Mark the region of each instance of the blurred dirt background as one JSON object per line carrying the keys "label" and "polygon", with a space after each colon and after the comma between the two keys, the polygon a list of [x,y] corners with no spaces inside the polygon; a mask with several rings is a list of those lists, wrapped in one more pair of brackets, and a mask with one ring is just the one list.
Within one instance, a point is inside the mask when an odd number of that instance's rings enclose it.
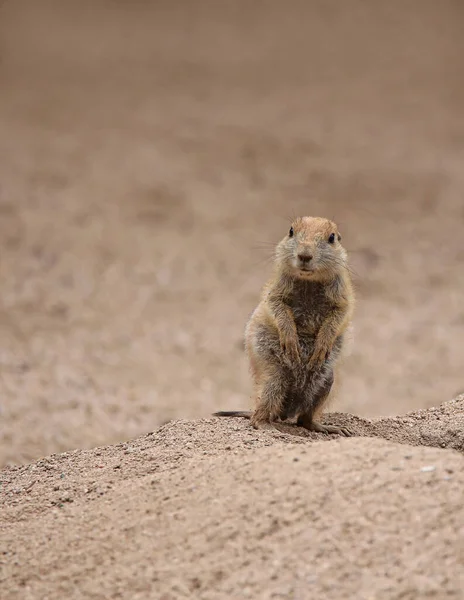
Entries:
{"label": "blurred dirt background", "polygon": [[269,270],[272,245],[286,233],[292,215],[313,214],[336,219],[355,268],[358,299],[353,348],[336,408],[365,416],[392,415],[440,403],[463,391],[464,287],[464,154],[463,5],[456,0],[329,1],[91,1],[3,0],[0,11],[0,464],[18,463],[59,451],[111,443],[150,431],[173,418],[205,417],[216,409],[249,407],[249,380],[242,348],[242,330]]}

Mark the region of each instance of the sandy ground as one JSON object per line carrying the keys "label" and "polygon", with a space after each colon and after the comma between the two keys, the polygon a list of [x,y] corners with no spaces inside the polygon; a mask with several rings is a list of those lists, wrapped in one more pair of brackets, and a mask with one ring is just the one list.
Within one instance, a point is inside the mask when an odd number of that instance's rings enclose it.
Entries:
{"label": "sandy ground", "polygon": [[368,420],[343,414],[332,414],[331,421],[351,426],[357,437],[333,439],[286,425],[285,431],[256,432],[243,419],[176,421],[130,442],[91,450],[57,454],[26,466],[5,468],[0,477],[0,502],[3,507],[0,531],[0,581],[3,600],[56,599],[145,599],[176,600],[180,598],[231,599],[309,598],[386,599],[462,598],[464,579],[464,506],[461,498],[464,484],[464,396],[439,407],[397,418]]}
{"label": "sandy ground", "polygon": [[[365,1],[138,1],[4,0],[0,4],[0,454],[0,598],[76,598],[244,598],[463,598],[463,397],[424,413],[463,392],[464,286],[464,153],[463,6],[454,0]],[[357,438],[328,440],[287,427],[270,434],[253,432],[245,421],[208,419],[213,410],[249,408],[250,382],[243,353],[242,331],[270,269],[272,249],[296,214],[326,215],[338,222],[355,271],[358,302],[352,351],[343,368],[343,383],[331,419],[354,427]]]}

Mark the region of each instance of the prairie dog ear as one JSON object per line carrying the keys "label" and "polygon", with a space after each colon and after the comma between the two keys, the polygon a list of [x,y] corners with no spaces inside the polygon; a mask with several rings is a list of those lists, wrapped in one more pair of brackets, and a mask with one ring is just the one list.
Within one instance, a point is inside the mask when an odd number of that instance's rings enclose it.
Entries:
{"label": "prairie dog ear", "polygon": [[338,241],[341,241],[342,237],[340,233],[338,233]]}

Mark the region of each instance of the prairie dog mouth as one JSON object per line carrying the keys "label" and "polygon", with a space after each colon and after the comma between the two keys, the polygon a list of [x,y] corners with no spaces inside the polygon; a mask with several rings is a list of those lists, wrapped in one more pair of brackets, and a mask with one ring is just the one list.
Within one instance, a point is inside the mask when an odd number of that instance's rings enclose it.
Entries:
{"label": "prairie dog mouth", "polygon": [[317,272],[317,266],[312,260],[307,262],[299,260],[295,258],[292,262],[292,266],[294,273],[301,277],[309,277]]}
{"label": "prairie dog mouth", "polygon": [[304,276],[308,276],[312,275],[316,273],[316,269],[315,268],[307,267],[298,267],[297,270],[300,275]]}

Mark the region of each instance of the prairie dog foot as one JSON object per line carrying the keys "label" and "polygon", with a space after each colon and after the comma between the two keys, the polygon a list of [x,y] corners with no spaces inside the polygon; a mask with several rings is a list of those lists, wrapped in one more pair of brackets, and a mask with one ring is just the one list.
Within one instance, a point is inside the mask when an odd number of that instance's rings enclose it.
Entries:
{"label": "prairie dog foot", "polygon": [[344,427],[340,427],[329,425],[324,425],[305,416],[300,416],[297,421],[297,425],[306,429],[310,431],[327,434],[335,434],[347,437],[353,436],[353,434],[348,428]]}
{"label": "prairie dog foot", "polygon": [[275,429],[274,425],[269,422],[256,422],[252,423],[252,424],[255,430],[261,430],[265,431],[265,430],[269,431]]}
{"label": "prairie dog foot", "polygon": [[251,421],[251,425],[252,425],[254,429],[261,430],[271,430],[275,429],[274,425],[269,421],[268,420],[254,419],[252,417]]}

